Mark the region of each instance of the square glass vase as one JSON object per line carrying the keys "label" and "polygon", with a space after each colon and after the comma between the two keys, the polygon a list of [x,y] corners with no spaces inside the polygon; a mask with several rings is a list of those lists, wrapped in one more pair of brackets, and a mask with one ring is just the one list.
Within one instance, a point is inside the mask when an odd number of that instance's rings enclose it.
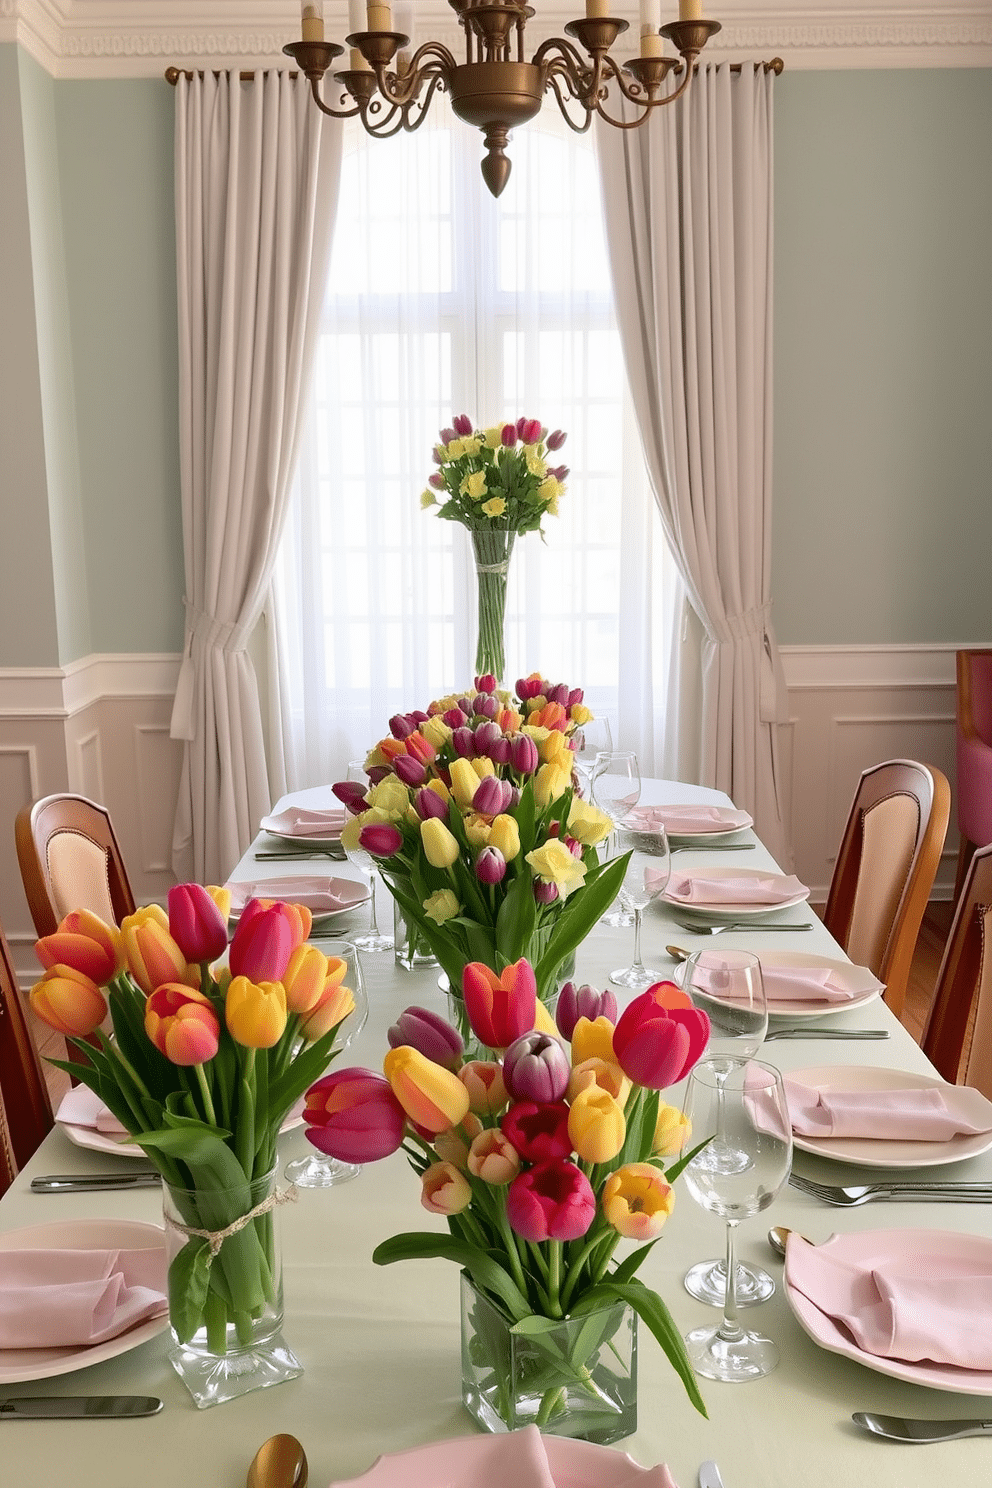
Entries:
{"label": "square glass vase", "polygon": [[544,1433],[608,1445],[634,1433],[637,1425],[637,1317],[630,1305],[618,1302],[601,1309],[555,1322],[535,1315],[516,1325],[477,1288],[465,1271],[461,1276],[462,1401],[480,1427],[495,1434],[535,1425]]}

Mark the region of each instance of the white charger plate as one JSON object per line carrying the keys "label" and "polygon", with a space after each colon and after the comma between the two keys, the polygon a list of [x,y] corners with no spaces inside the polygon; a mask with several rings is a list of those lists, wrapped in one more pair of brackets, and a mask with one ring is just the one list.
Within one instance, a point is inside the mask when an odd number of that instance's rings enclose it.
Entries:
{"label": "white charger plate", "polygon": [[[711,807],[717,822],[696,830],[665,828],[671,844],[701,844],[723,841],[728,837],[745,831],[753,825],[753,818],[745,811],[727,807]],[[664,814],[666,807],[662,805],[636,806],[620,826],[629,826],[632,830],[644,829],[638,819],[638,812]],[[674,804],[670,809],[676,813],[680,808]]]}
{"label": "white charger plate", "polygon": [[[785,897],[773,903],[720,904],[695,901],[689,902],[673,894],[670,881],[660,898],[681,913],[696,918],[701,924],[713,924],[750,918],[773,915],[807,901],[811,890],[807,888],[800,894]],[[731,869],[694,868],[678,871],[678,878],[689,877],[696,881],[719,881],[729,877],[757,879],[784,878],[788,876],[771,874],[768,870],[740,867]]]}
{"label": "white charger plate", "polygon": [[[56,1122],[73,1144],[81,1148],[115,1156],[146,1161],[146,1155],[140,1147],[128,1138],[121,1138],[98,1130],[95,1124],[84,1124],[67,1120],[61,1115],[62,1109],[62,1104],[55,1116]],[[103,1105],[98,1095],[87,1087],[77,1086],[62,1099],[72,1100],[78,1108],[82,1106],[91,1108],[93,1123]],[[303,1125],[302,1100],[287,1115],[280,1129],[281,1134]]]}
{"label": "white charger plate", "polygon": [[[784,1290],[787,1301],[804,1331],[821,1347],[849,1358],[875,1371],[913,1384],[963,1394],[992,1395],[992,1372],[967,1369],[929,1361],[913,1362],[871,1355],[858,1347],[844,1328],[823,1312],[805,1296],[795,1291],[785,1277]],[[992,1241],[982,1236],[952,1232],[903,1229],[860,1232],[832,1236],[823,1247],[840,1260],[877,1266],[906,1255],[919,1257],[923,1252],[965,1263],[992,1272]]]}
{"label": "white charger plate", "polygon": [[[499,1437],[476,1435],[426,1445],[380,1457],[362,1476],[333,1482],[329,1488],[431,1488],[465,1483],[471,1488],[495,1482],[486,1462],[498,1448]],[[651,1477],[654,1470],[641,1467],[628,1454],[616,1449],[569,1438],[545,1435],[542,1440],[555,1488],[614,1488],[636,1481],[638,1476]]]}
{"label": "white charger plate", "polygon": [[[52,1223],[0,1233],[0,1252],[25,1249],[69,1249],[73,1250],[140,1249],[165,1249],[164,1229],[152,1224],[114,1219],[78,1219],[74,1221]],[[60,1348],[0,1349],[0,1385],[28,1382],[65,1374],[120,1355],[155,1337],[168,1327],[167,1313],[142,1323],[122,1334],[94,1345]]]}
{"label": "white charger plate", "polygon": [[810,998],[794,999],[777,998],[768,1000],[769,1018],[780,1016],[792,1020],[805,1018],[818,1019],[859,1008],[879,998],[886,987],[868,968],[855,965],[847,960],[798,951],[785,951],[762,947],[756,951],[762,967],[830,968],[845,981],[852,993],[848,1000],[832,1002]]}
{"label": "white charger plate", "polygon": [[319,880],[319,887],[310,878],[286,876],[245,882],[233,882],[227,885],[231,892],[231,920],[237,920],[250,899],[254,897],[298,903],[310,909],[315,921],[329,919],[352,910],[368,902],[371,896],[369,886],[352,878],[327,878]]}
{"label": "white charger plate", "polygon": [[[946,1165],[979,1155],[992,1149],[992,1132],[957,1135],[946,1141],[933,1142],[913,1140],[858,1138],[818,1138],[794,1135],[795,1147],[822,1157],[867,1167],[908,1168]],[[814,1089],[835,1089],[866,1092],[890,1089],[925,1089],[943,1086],[947,1083],[938,1077],[880,1067],[848,1066],[821,1066],[788,1072],[788,1078]],[[974,1097],[975,1119],[982,1119],[987,1113],[987,1099],[977,1090],[954,1087],[961,1098]]]}
{"label": "white charger plate", "polygon": [[302,852],[308,847],[317,848],[339,848],[341,831],[343,826],[327,835],[315,835],[308,833],[288,833],[273,824],[279,820],[278,815],[267,815],[260,820],[260,829],[279,841],[298,849]]}

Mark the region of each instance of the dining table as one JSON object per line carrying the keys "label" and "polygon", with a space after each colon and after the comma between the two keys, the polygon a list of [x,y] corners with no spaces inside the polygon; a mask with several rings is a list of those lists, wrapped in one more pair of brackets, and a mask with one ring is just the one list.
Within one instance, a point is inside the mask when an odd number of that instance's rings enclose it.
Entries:
{"label": "dining table", "polygon": [[[304,1444],[316,1488],[363,1475],[378,1457],[477,1431],[460,1401],[459,1272],[449,1261],[416,1260],[379,1268],[370,1259],[376,1244],[401,1231],[445,1227],[421,1207],[418,1181],[401,1152],[330,1188],[302,1188],[278,1211],[284,1252],[285,1339],[304,1367],[302,1377],[199,1411],[168,1361],[168,1330],[113,1356],[35,1381],[5,1379],[0,1356],[0,1403],[20,1395],[154,1395],[165,1403],[161,1413],[141,1419],[0,1420],[0,1483],[11,1488],[240,1488],[257,1447],[273,1433],[292,1433]],[[698,1414],[652,1335],[640,1327],[637,1431],[615,1447],[643,1466],[666,1462],[679,1488],[695,1488],[701,1461],[716,1460],[726,1488],[833,1488],[843,1484],[912,1488],[979,1483],[992,1466],[992,1442],[971,1438],[930,1445],[901,1445],[870,1437],[851,1420],[860,1410],[912,1417],[992,1417],[992,1398],[896,1377],[817,1344],[800,1325],[783,1291],[782,1262],[766,1239],[770,1225],[787,1226],[819,1244],[832,1236],[893,1229],[990,1237],[992,1205],[911,1201],[839,1209],[786,1185],[763,1213],[740,1224],[738,1259],[767,1268],[777,1280],[774,1296],[741,1316],[776,1341],[782,1357],[772,1374],[744,1383],[700,1382],[707,1415]],[[161,1223],[162,1197],[157,1189],[35,1194],[30,1181],[41,1174],[133,1169],[135,1162],[78,1146],[58,1124],[0,1201],[0,1236],[27,1227],[106,1218]],[[810,1037],[767,1040],[760,1056],[786,1073],[830,1064],[935,1075],[918,1045],[879,997],[803,1021],[774,1014],[769,1027],[801,1026]],[[847,961],[842,951],[805,900],[773,915],[794,928],[763,932],[759,916],[717,937],[684,927],[673,905],[657,898],[643,914],[644,962],[669,979],[678,966],[667,946],[804,952]],[[684,1291],[683,1276],[693,1263],[723,1254],[723,1224],[676,1182],[676,1207],[639,1276],[663,1297],[682,1333],[719,1315]],[[367,1023],[340,1063],[381,1069],[389,1027],[409,1004],[447,1010],[437,966],[401,967],[390,950],[361,956],[369,1007]],[[266,880],[297,876],[360,877],[350,861],[302,852],[286,860],[258,856],[287,846],[261,830],[230,878],[263,894]],[[634,931],[600,923],[577,950],[574,980],[605,988],[611,970],[630,964]],[[721,840],[735,850],[713,852],[713,840],[673,852],[673,876],[688,868],[779,868],[749,827]],[[796,1149],[793,1171],[827,1183],[859,1183],[894,1173]],[[640,802],[731,805],[721,792],[668,780],[643,781]],[[899,1169],[896,1177],[992,1181],[992,1150],[943,1166]],[[356,936],[369,925],[367,902],[319,923],[315,935]],[[280,1136],[280,1164],[312,1152],[302,1126]],[[873,1041],[830,1041],[820,1031],[880,1029],[887,1037]],[[276,804],[334,805],[329,788],[314,788]],[[388,892],[380,881],[379,923],[391,920]],[[457,1488],[457,1484],[417,1483],[409,1488]],[[678,1106],[678,1086],[664,1097]]]}

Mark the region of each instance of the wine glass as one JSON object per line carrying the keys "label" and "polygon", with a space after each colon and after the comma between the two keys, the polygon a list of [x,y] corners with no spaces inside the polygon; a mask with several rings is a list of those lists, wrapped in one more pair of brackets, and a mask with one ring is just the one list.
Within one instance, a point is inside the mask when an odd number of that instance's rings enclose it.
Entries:
{"label": "wine glass", "polygon": [[736,1062],[727,1069],[720,1058],[702,1060],[691,1070],[682,1109],[691,1126],[693,1144],[708,1137],[736,1155],[732,1164],[706,1162],[707,1147],[688,1163],[682,1173],[691,1197],[705,1209],[723,1216],[726,1222],[726,1287],[721,1324],[694,1329],[685,1336],[689,1357],[697,1374],[729,1383],[763,1377],[778,1365],[779,1351],[773,1340],[742,1328],[737,1316],[735,1238],[738,1223],[768,1208],[786,1181],[791,1168],[792,1134],[782,1079],[778,1069],[756,1060]]}
{"label": "wine glass", "polygon": [[[616,856],[616,829],[618,824],[633,808],[639,800],[641,787],[639,767],[636,754],[629,752],[614,752],[602,751],[597,754],[592,773],[591,786],[593,801],[611,821],[613,828],[607,850],[607,859]],[[634,916],[621,908],[610,911],[602,917],[602,923],[612,926],[628,926],[634,923]]]}
{"label": "wine glass", "polygon": [[[357,844],[345,849],[348,860],[357,868],[363,879],[368,882],[370,890],[370,924],[368,932],[356,937],[354,943],[360,950],[373,953],[394,949],[394,936],[381,931],[377,924],[376,901],[376,882],[379,875],[374,858]],[[351,761],[348,766],[348,780],[368,781],[363,761]]]}
{"label": "wine glass", "polygon": [[602,716],[593,718],[575,730],[572,737],[574,747],[573,764],[583,789],[583,794],[589,794],[592,776],[598,754],[611,754],[613,747],[612,733],[608,717]]}
{"label": "wine glass", "polygon": [[618,898],[622,907],[634,913],[634,955],[632,965],[610,972],[610,982],[617,986],[637,990],[643,989],[664,978],[666,973],[643,966],[640,947],[642,912],[667,886],[671,867],[671,860],[667,836],[664,827],[645,831],[619,830],[618,845],[621,853],[629,849],[631,853]]}
{"label": "wine glass", "polygon": [[[332,1052],[335,1059],[352,1044],[365,1025],[369,1011],[361,965],[355,943],[343,940],[321,940],[321,947],[328,959],[339,958],[345,961],[346,969],[342,981],[352,992],[356,1006],[339,1028]],[[352,1179],[361,1171],[360,1166],[342,1161],[315,1150],[311,1155],[289,1162],[285,1169],[285,1176],[299,1187],[329,1187]]]}
{"label": "wine glass", "polygon": [[[707,1056],[717,1073],[717,1079],[726,1078],[732,1068],[756,1056],[764,1040],[768,1024],[767,1004],[759,957],[744,950],[701,950],[688,957],[676,974],[676,980],[711,1021]],[[723,1258],[695,1264],[684,1277],[685,1290],[702,1302],[721,1307],[727,1290]],[[739,1263],[735,1280],[737,1306],[750,1306],[768,1299],[776,1289],[773,1277],[763,1268]],[[718,1135],[699,1159],[711,1165],[732,1163],[733,1157]]]}

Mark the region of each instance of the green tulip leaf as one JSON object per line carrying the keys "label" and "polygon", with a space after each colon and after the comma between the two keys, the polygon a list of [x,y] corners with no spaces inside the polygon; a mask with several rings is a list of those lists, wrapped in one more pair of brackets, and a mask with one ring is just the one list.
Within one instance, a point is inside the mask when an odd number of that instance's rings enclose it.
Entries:
{"label": "green tulip leaf", "polygon": [[169,1318],[181,1342],[189,1342],[201,1324],[207,1299],[211,1264],[209,1244],[204,1238],[192,1237],[182,1248],[170,1263],[168,1276]]}

